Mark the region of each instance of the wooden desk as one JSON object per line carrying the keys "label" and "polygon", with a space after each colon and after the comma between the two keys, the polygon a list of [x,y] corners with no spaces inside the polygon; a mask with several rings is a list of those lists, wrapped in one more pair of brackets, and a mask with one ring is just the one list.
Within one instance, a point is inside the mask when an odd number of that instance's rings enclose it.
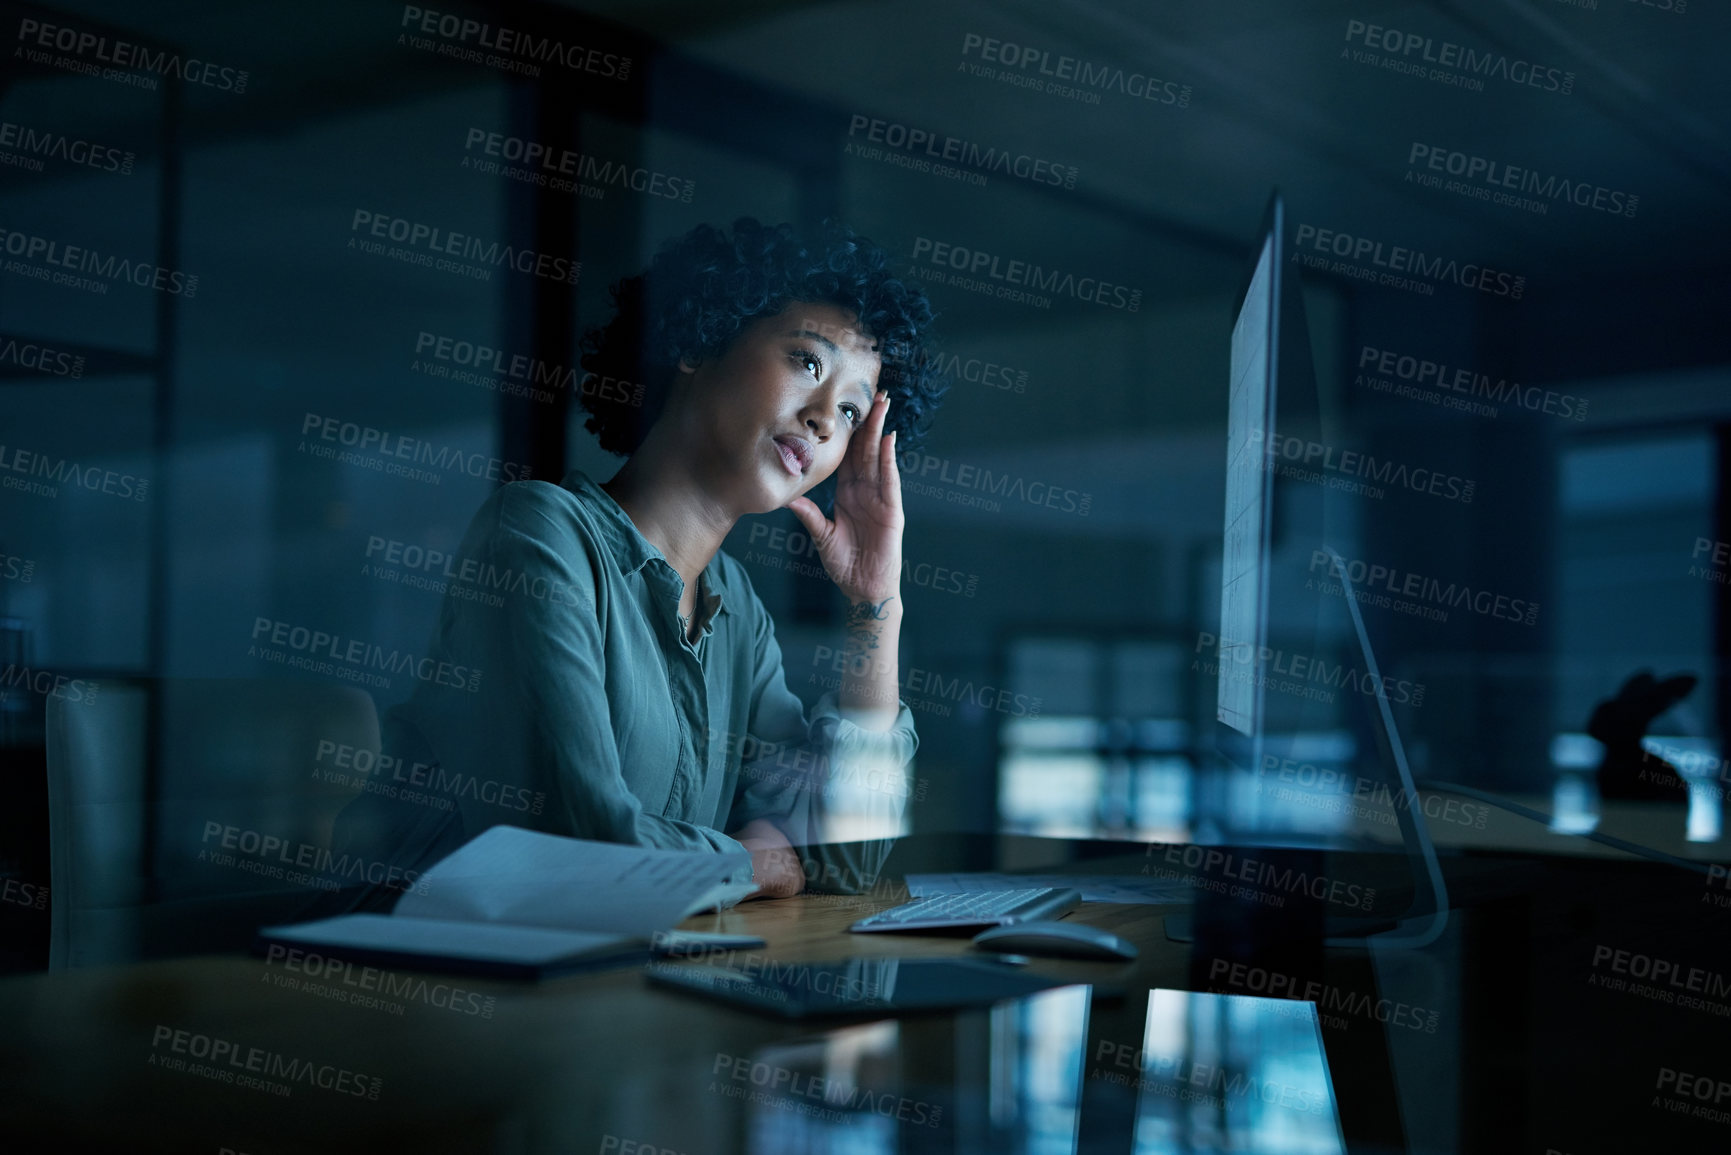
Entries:
{"label": "wooden desk", "polygon": [[[34,975],[0,981],[0,1131],[14,1143],[51,1150],[296,1152],[367,1151],[633,1152],[626,1140],[688,1155],[753,1151],[751,1107],[725,1091],[726,1072],[771,1048],[823,1033],[826,1027],[782,1022],[648,985],[637,967],[528,985],[396,973],[417,983],[378,1007],[337,1000],[329,992],[362,995],[363,971],[354,966],[325,980],[253,957],[197,957],[130,966]],[[755,933],[769,942],[760,955],[786,961],[862,956],[954,956],[971,950],[966,937],[851,935],[844,928],[862,915],[903,900],[905,893],[868,899],[815,896],[747,903],[731,911],[689,920],[682,929]],[[1090,1036],[1137,1045],[1146,988],[1184,986],[1189,949],[1163,940],[1159,907],[1088,905],[1069,916],[1113,930],[1143,948],[1133,964],[1037,959],[1029,969],[1082,982],[1110,981],[1135,993],[1090,1018]],[[974,1077],[954,1069],[958,1015],[932,1015],[891,1024],[887,1059],[871,1060],[868,1083],[916,1098],[918,1088],[953,1087]],[[288,1096],[191,1071],[197,1052],[221,1045],[244,1061],[251,1047],[312,1066],[341,1088],[294,1081]],[[226,1054],[206,1068],[243,1077]],[[882,1027],[852,1037],[884,1041]],[[179,1058],[187,1070],[159,1065]]]}
{"label": "wooden desk", "polygon": [[[365,993],[358,967],[316,980],[278,961],[211,955],[0,980],[0,1151],[462,1152],[723,1155],[793,1150],[1018,1152],[993,1129],[1005,1098],[1037,1081],[1004,1073],[1040,1046],[1015,1037],[1026,1002],[983,1012],[913,1016],[860,1026],[788,1023],[648,985],[636,967],[535,984],[484,983],[396,972],[408,989],[372,992],[390,1006],[333,999]],[[1566,1150],[1699,1150],[1721,1127],[1654,1106],[1655,1071],[1720,1072],[1728,1005],[1723,950],[1731,909],[1716,901],[1724,885],[1673,867],[1586,857],[1443,857],[1454,910],[1446,938],[1420,952],[1375,962],[1363,952],[1306,953],[1304,941],[1265,935],[1245,978],[1217,978],[1222,959],[1164,939],[1161,907],[1087,904],[1069,916],[1111,929],[1142,948],[1135,963],[1035,960],[1037,973],[1124,988],[1126,998],[1092,1003],[1082,1044],[1078,1151],[1129,1153],[1140,1101],[1116,1059],[1142,1045],[1153,988],[1265,993],[1254,976],[1283,972],[1321,984],[1322,1034],[1345,1134],[1358,1150]],[[958,955],[970,950],[964,937],[846,935],[848,922],[906,897],[899,887],[865,900],[805,895],[687,921],[685,929],[759,933],[765,960]],[[821,1125],[803,1113],[823,1098],[751,1103],[737,1071],[830,1075],[945,1120],[941,1129],[856,1113]],[[294,1082],[287,1096],[159,1063],[219,1046],[307,1065],[343,1087]],[[1058,872],[1139,874],[1146,853],[1075,860]],[[1329,870],[1402,874],[1406,861],[1356,853],[1329,858]],[[1643,988],[1642,960],[1663,960],[1687,990]],[[1383,1013],[1396,1004],[1428,1011],[1424,1030]],[[994,864],[933,861],[938,870]],[[1702,975],[1706,1001],[1685,998]]]}

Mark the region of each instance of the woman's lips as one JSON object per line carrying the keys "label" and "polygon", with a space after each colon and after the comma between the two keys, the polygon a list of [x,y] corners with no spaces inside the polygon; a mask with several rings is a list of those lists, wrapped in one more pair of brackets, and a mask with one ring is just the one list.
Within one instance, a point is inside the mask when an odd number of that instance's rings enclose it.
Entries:
{"label": "woman's lips", "polygon": [[798,439],[777,437],[773,440],[786,467],[793,476],[802,476],[809,466],[810,451],[808,446]]}

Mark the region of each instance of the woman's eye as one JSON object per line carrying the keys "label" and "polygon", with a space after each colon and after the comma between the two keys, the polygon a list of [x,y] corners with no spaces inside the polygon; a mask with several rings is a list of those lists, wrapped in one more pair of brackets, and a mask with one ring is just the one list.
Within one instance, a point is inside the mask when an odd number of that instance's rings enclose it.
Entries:
{"label": "woman's eye", "polygon": [[857,406],[851,404],[843,405],[844,411],[848,414],[848,418],[851,425],[858,426],[861,422],[862,417],[861,412]]}
{"label": "woman's eye", "polygon": [[822,361],[816,355],[804,350],[795,351],[794,359],[809,371],[815,370],[817,377],[821,378],[823,367]]}

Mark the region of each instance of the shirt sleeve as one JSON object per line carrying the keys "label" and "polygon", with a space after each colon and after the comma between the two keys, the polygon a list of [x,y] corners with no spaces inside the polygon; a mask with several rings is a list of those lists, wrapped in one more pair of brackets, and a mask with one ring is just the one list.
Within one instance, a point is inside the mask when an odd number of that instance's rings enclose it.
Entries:
{"label": "shirt sleeve", "polygon": [[749,732],[728,826],[735,830],[755,819],[767,819],[783,831],[800,855],[809,890],[845,893],[868,891],[875,883],[900,830],[910,792],[912,759],[919,743],[910,709],[900,700],[894,725],[886,731],[867,730],[845,715],[833,691],[823,694],[807,720],[802,701],[787,688],[781,651],[769,615],[752,591],[747,600],[755,637]]}

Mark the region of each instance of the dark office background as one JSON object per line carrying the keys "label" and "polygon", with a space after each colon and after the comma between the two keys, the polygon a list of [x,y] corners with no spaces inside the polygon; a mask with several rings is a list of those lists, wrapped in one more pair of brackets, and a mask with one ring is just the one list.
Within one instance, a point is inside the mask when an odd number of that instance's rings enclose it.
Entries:
{"label": "dark office background", "polygon": [[[1592,764],[1587,716],[1636,670],[1696,672],[1702,684],[1651,731],[1680,749],[1716,750],[1722,728],[1726,569],[1697,544],[1724,542],[1731,165],[1723,9],[1681,2],[1041,3],[429,4],[433,12],[531,31],[630,65],[541,66],[539,79],[440,52],[474,45],[424,28],[413,6],[379,3],[5,5],[7,30],[31,21],[183,52],[220,68],[201,83],[85,76],[22,35],[5,55],[4,121],[130,155],[124,172],[3,143],[0,296],[0,438],[15,478],[19,450],[149,481],[143,501],[61,483],[56,495],[0,490],[0,591],[8,663],[114,686],[140,679],[301,677],[249,654],[258,618],[419,653],[430,639],[440,595],[366,573],[373,539],[449,553],[495,482],[447,467],[432,484],[315,456],[303,429],[311,414],[529,467],[536,479],[617,468],[586,433],[569,388],[542,402],[424,371],[423,333],[575,368],[582,329],[607,319],[607,286],[698,222],[846,220],[917,276],[937,242],[1136,290],[1135,311],[1057,294],[1046,309],[927,279],[954,385],[921,455],[908,454],[904,671],[918,671],[919,778],[909,829],[1174,837],[1184,832],[1187,777],[1208,752],[1221,533],[1228,349],[1234,309],[1271,190],[1284,191],[1293,223],[1520,276],[1520,298],[1430,277],[1418,291],[1298,265],[1328,444],[1472,481],[1471,503],[1400,488],[1355,502],[1333,542],[1348,557],[1538,606],[1530,624],[1455,606],[1443,622],[1370,605],[1366,616],[1384,669],[1427,690],[1395,714],[1421,769],[1511,795],[1549,797],[1558,773]],[[785,512],[742,524],[731,541],[777,622],[791,688],[812,702],[841,607]],[[497,267],[483,280],[361,251],[360,211],[582,261],[577,285]],[[614,184],[575,194],[481,170],[474,135],[495,133],[671,179],[690,201]],[[1366,347],[1514,382],[1557,412],[1505,400],[1477,415],[1364,384]],[[1543,212],[1448,189],[1451,152],[1638,199],[1631,214],[1541,196]],[[1072,187],[963,163],[948,175],[895,163],[925,156],[870,139],[861,117],[1075,169]],[[29,237],[196,274],[192,294],[109,280],[104,291],[44,282]],[[9,796],[34,799],[43,694],[8,686]],[[962,467],[1088,497],[1075,512],[1011,498],[970,505]],[[1493,61],[1476,88],[1429,77],[1444,43]],[[1276,573],[1302,582],[1314,543],[1286,540]],[[80,371],[24,363],[25,344],[83,358]],[[1064,92],[1040,68],[1087,67]],[[403,677],[372,693],[381,709],[408,693]],[[1304,641],[1340,661],[1347,636]]]}

